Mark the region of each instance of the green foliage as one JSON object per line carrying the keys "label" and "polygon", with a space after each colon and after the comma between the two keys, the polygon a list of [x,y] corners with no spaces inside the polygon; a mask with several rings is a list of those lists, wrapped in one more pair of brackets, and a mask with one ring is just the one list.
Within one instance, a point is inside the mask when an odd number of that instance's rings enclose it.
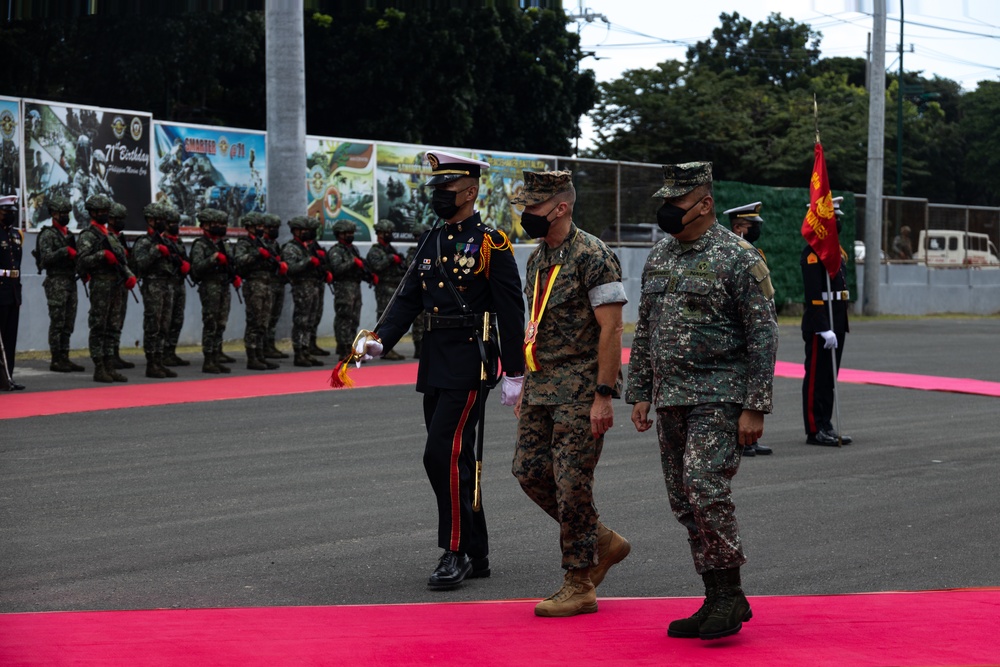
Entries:
{"label": "green foliage", "polygon": [[982,202],[1000,200],[1000,179],[996,178],[1000,170],[1000,125],[997,121],[1000,116],[1000,83],[993,81],[981,81],[975,91],[962,96],[960,107],[962,111],[962,119],[959,124],[961,130],[960,134],[965,140],[960,148],[964,149],[965,159],[962,174],[964,178],[960,192],[967,201]]}

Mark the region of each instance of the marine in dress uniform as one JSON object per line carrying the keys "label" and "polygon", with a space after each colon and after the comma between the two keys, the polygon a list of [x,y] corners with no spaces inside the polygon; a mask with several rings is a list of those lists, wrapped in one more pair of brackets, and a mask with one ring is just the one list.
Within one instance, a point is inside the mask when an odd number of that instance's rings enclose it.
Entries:
{"label": "marine in dress uniform", "polygon": [[425,330],[415,389],[422,394],[427,435],[423,462],[438,503],[438,546],[445,550],[427,584],[432,589],[444,590],[457,587],[466,579],[490,575],[488,535],[484,510],[473,511],[476,429],[489,386],[482,383],[484,351],[488,363],[496,356],[482,343],[484,314],[497,323],[489,335],[494,343],[498,328],[505,376],[522,376],[524,365],[521,343],[524,329],[524,304],[519,273],[507,235],[483,224],[475,208],[481,170],[490,167],[487,163],[443,152],[429,151],[426,156],[433,172],[426,185],[434,188],[432,204],[436,214],[446,222],[429,231],[407,279],[401,285],[397,298],[374,333],[382,340],[368,342],[368,353],[374,355],[393,348],[420,312],[425,312]]}
{"label": "marine in dress uniform", "polygon": [[[760,236],[762,225],[764,221],[760,214],[762,207],[762,202],[757,201],[743,206],[732,208],[722,213],[729,217],[731,230],[750,244],[755,245]],[[774,451],[756,441],[750,445],[744,447],[742,455],[746,457],[753,457],[757,455],[770,455]],[[766,261],[766,257],[763,251],[755,247],[759,255]]]}
{"label": "marine in dress uniform", "polygon": [[19,208],[17,195],[0,196],[0,341],[2,348],[0,355],[0,391],[24,390],[24,386],[13,381],[13,375],[19,319],[19,311],[22,299],[20,272],[23,244],[23,234],[19,225]]}
{"label": "marine in dress uniform", "polygon": [[[847,253],[841,248],[841,266],[836,276],[830,278],[829,289],[826,281],[827,272],[822,262],[808,244],[802,251],[800,259],[805,295],[805,306],[801,325],[802,335],[805,345],[805,372],[802,388],[804,425],[808,444],[827,446],[849,445],[853,441],[851,437],[838,435],[831,421],[835,400],[833,364],[827,350],[831,350],[835,357],[838,372],[849,326],[848,318],[849,296],[846,279]],[[843,197],[835,197],[833,201],[839,234],[843,214],[840,207]],[[832,304],[832,321],[829,313]]]}

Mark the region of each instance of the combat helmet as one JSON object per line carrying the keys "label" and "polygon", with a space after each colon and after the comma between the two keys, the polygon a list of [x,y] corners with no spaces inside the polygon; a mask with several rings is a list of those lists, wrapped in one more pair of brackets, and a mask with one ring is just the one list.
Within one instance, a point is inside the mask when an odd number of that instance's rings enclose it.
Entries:
{"label": "combat helmet", "polygon": [[339,220],[334,224],[332,229],[335,234],[338,234],[356,231],[356,227],[354,223],[350,221],[346,220]]}
{"label": "combat helmet", "polygon": [[161,206],[163,217],[169,223],[176,223],[181,221],[181,215],[179,210],[173,206],[167,203],[162,203]]}
{"label": "combat helmet", "polygon": [[312,219],[306,216],[295,216],[288,221],[289,228],[293,230],[299,229],[300,230],[305,230],[313,228],[313,223]]}
{"label": "combat helmet", "polygon": [[374,225],[374,229],[376,233],[391,233],[395,232],[395,225],[389,220],[385,219],[381,219]]}
{"label": "combat helmet", "polygon": [[127,217],[127,208],[122,204],[118,202],[112,202],[111,206],[109,210],[109,217],[115,219],[119,220],[123,219]]}
{"label": "combat helmet", "polygon": [[259,226],[263,224],[262,215],[260,212],[252,211],[241,216],[240,221],[241,226],[248,229]]}
{"label": "combat helmet", "polygon": [[281,219],[278,215],[271,213],[264,213],[260,215],[262,215],[264,227],[273,228],[280,227],[281,223]]}
{"label": "combat helmet", "polygon": [[196,215],[199,224],[203,225],[208,224],[219,223],[228,224],[228,216],[225,212],[218,209],[210,208],[202,208]]}
{"label": "combat helmet", "polygon": [[145,219],[154,219],[159,220],[164,219],[164,211],[159,202],[152,202],[144,205],[142,212]]}
{"label": "combat helmet", "polygon": [[106,210],[110,211],[113,202],[108,196],[101,194],[95,194],[88,197],[85,203],[85,209],[89,212],[91,211]]}
{"label": "combat helmet", "polygon": [[50,212],[67,213],[72,210],[72,205],[67,197],[60,195],[49,195],[47,198],[47,207]]}

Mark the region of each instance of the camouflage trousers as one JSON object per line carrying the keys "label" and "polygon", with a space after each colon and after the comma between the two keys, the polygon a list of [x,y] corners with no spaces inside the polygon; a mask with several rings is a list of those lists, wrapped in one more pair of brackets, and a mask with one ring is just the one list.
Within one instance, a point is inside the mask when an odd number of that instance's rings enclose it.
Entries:
{"label": "camouflage trousers", "polygon": [[272,295],[272,307],[269,316],[266,342],[270,345],[274,344],[276,337],[276,326],[281,316],[284,305],[285,295],[285,283],[282,279],[271,283]]}
{"label": "camouflage trousers", "polygon": [[246,349],[263,349],[267,341],[268,330],[273,307],[274,293],[270,279],[260,279],[248,278],[243,284],[246,320],[244,339]]}
{"label": "camouflage trousers", "polygon": [[117,276],[93,277],[90,282],[90,308],[88,316],[89,336],[89,350],[92,360],[114,355],[120,331],[118,323],[122,308],[121,302],[124,298],[125,292]]}
{"label": "camouflage trousers", "polygon": [[114,313],[113,318],[114,330],[113,328],[114,342],[114,350],[117,352],[120,346],[120,341],[123,328],[127,313],[129,299],[133,298],[132,293],[123,287],[125,286],[120,283],[119,288],[122,294],[121,299],[117,301],[117,308]]}
{"label": "camouflage trousers", "polygon": [[316,281],[309,280],[292,284],[293,313],[292,332],[292,344],[295,349],[308,348],[316,333],[316,328],[318,321],[316,317],[320,293],[317,287]]}
{"label": "camouflage trousers", "polygon": [[169,277],[145,278],[140,287],[143,299],[143,347],[146,355],[160,356],[169,349],[168,344],[171,320],[173,313],[174,290]]}
{"label": "camouflage trousers", "polygon": [[338,349],[342,348],[349,349],[352,344],[360,326],[360,316],[362,304],[360,283],[348,281],[339,281],[334,283],[335,294],[334,305],[335,310],[334,331]]}
{"label": "camouflage trousers", "polygon": [[231,289],[228,280],[206,280],[199,283],[198,290],[201,303],[203,328],[202,335],[202,345],[203,353],[206,357],[213,356],[222,352],[223,338],[229,315],[231,299]]}
{"label": "camouflage trousers", "polygon": [[186,303],[186,282],[182,279],[172,278],[170,284],[172,292],[172,304],[167,334],[165,341],[165,352],[175,352],[183,326]]}
{"label": "camouflage trousers", "polygon": [[738,444],[738,420],[743,408],[731,402],[663,408],[656,411],[656,423],[660,446],[661,460],[670,506],[676,519],[686,528],[696,571],[701,574],[710,570],[736,568],[746,563],[739,534],[731,492],[731,482],[739,467],[742,448]]}
{"label": "camouflage trousers", "polygon": [[560,538],[563,569],[585,568],[596,563],[598,515],[593,499],[594,472],[603,449],[603,436],[594,440],[590,420],[591,401],[558,405],[531,405],[522,403],[512,470],[527,496],[560,524]]}
{"label": "camouflage trousers", "polygon": [[325,282],[321,281],[317,283],[317,306],[314,315],[314,322],[313,326],[314,336],[322,319],[325,305],[325,296],[329,291]]}
{"label": "camouflage trousers", "polygon": [[75,323],[78,306],[78,298],[76,280],[73,276],[63,276],[49,275],[42,281],[47,301],[50,321],[48,336],[49,348],[53,357],[70,350],[70,339],[75,327]]}
{"label": "camouflage trousers", "polygon": [[384,285],[381,283],[374,288],[375,293],[377,310],[377,317],[380,318],[391,299],[396,289],[397,285]]}

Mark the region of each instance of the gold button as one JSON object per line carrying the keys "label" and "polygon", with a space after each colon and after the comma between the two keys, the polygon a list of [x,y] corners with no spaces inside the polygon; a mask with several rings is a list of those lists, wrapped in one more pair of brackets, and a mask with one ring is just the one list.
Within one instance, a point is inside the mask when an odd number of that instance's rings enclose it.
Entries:
{"label": "gold button", "polygon": [[454,236],[452,235],[447,236],[448,240],[453,240]]}
{"label": "gold button", "polygon": [[439,312],[439,308],[435,306],[433,309],[434,314],[435,313]]}
{"label": "gold button", "polygon": [[453,269],[453,273],[457,274],[459,271],[459,269],[457,267]]}
{"label": "gold button", "polygon": [[441,260],[443,262],[447,262],[448,260],[449,259],[445,256],[446,257],[442,257]]}
{"label": "gold button", "polygon": [[443,288],[444,286],[443,280],[442,282],[439,282],[438,285],[439,288]]}

